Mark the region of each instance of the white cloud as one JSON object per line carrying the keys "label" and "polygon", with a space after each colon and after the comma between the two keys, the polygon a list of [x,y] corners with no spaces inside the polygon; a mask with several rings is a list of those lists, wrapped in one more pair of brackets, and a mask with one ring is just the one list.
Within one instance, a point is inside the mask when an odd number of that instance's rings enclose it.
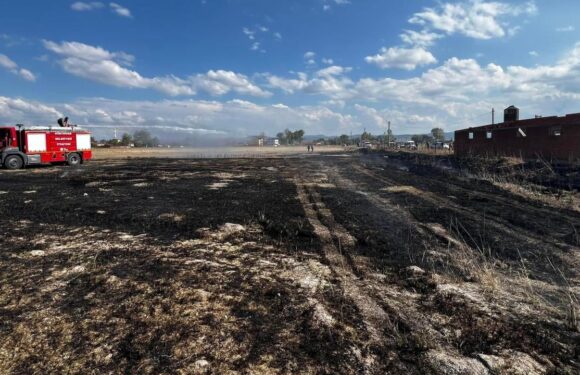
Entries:
{"label": "white cloud", "polygon": [[[492,106],[497,110],[514,103],[522,109],[522,117],[530,117],[534,114],[553,115],[577,112],[580,93],[580,42],[552,64],[528,67],[491,64],[483,65],[473,59],[451,58],[440,65],[412,78],[398,79],[389,77],[354,80],[349,77],[350,68],[332,65],[311,73],[296,73],[289,78],[264,74],[263,78],[271,88],[290,94],[313,94],[321,97],[321,104],[308,106],[290,106],[277,99],[273,104],[259,104],[237,98],[226,102],[199,100],[163,100],[155,102],[138,102],[97,99],[80,100],[64,105],[25,102],[7,98],[0,99],[0,115],[20,121],[30,109],[30,118],[55,118],[56,113],[66,113],[81,124],[105,127],[120,124],[129,128],[134,126],[177,129],[181,132],[215,131],[230,134],[255,134],[261,131],[271,134],[279,129],[304,127],[308,134],[336,134],[361,131],[362,126],[375,133],[385,131],[385,121],[391,120],[394,133],[402,134],[426,132],[434,126],[441,126],[447,130],[488,123]],[[151,87],[162,84],[174,85],[180,89],[206,92],[216,96],[228,93],[262,96],[265,92],[247,77],[233,72],[213,70],[183,79],[169,76],[163,79],[119,75],[118,79],[124,84],[137,81],[136,87]],[[88,61],[92,65],[100,65],[100,61]],[[117,69],[127,69],[117,65]]]}
{"label": "white cloud", "polygon": [[239,94],[248,95],[259,97],[267,97],[271,95],[254,84],[246,76],[241,74],[223,70],[211,70],[204,74],[199,74],[191,78],[190,81],[193,85],[195,87],[216,96],[226,94],[230,92],[234,92]]}
{"label": "white cloud", "polygon": [[353,69],[349,67],[343,67],[334,65],[317,71],[315,75],[319,77],[325,77],[340,76],[345,74],[351,71]]}
{"label": "white cloud", "polygon": [[70,116],[73,122],[92,130],[98,139],[104,135],[111,136],[113,127],[121,131],[133,131],[139,128],[148,128],[157,135],[172,134],[174,138],[183,141],[187,134],[193,134],[201,137],[214,135],[229,136],[244,136],[258,133],[263,131],[271,135],[286,128],[296,129],[298,127],[304,129],[307,134],[330,134],[361,126],[353,116],[336,112],[324,106],[302,106],[292,107],[279,103],[275,105],[261,105],[242,100],[234,100],[223,102],[196,100],[125,101],[102,99],[84,99],[65,104],[46,104],[17,99],[0,97],[0,116],[8,117],[22,123],[50,124],[59,117],[65,115]]}
{"label": "white cloud", "polygon": [[416,13],[409,19],[409,23],[419,25],[423,27],[421,31],[409,30],[404,30],[400,37],[405,45],[381,49],[380,53],[373,56],[366,56],[365,61],[383,69],[394,68],[409,70],[413,70],[419,67],[436,63],[437,59],[428,49],[435,41],[444,37],[444,33],[448,35],[460,34],[479,39],[490,39],[516,34],[520,29],[520,25],[512,26],[502,18],[509,16],[515,17],[523,14],[530,15],[537,13],[537,7],[533,1],[528,2],[517,5],[493,1],[477,0],[469,0],[455,3],[444,3],[435,8],[425,8],[422,12]]}
{"label": "white cloud", "polygon": [[56,43],[51,41],[43,40],[44,47],[49,50],[59,55],[76,58],[88,61],[114,60],[124,64],[130,65],[134,60],[134,56],[131,55],[124,52],[110,52],[99,46],[93,46],[77,42],[66,42]]}
{"label": "white cloud", "polygon": [[0,42],[6,46],[7,47],[12,47],[20,45],[31,44],[33,44],[31,40],[25,37],[13,35],[5,34],[0,34]]}
{"label": "white cloud", "polygon": [[316,53],[311,51],[309,51],[305,53],[303,57],[306,64],[312,66],[316,65],[317,64],[316,57]]}
{"label": "white cloud", "polygon": [[499,102],[499,106],[515,103],[528,107],[530,111],[548,113],[556,111],[577,112],[577,102],[580,98],[580,42],[561,59],[553,65],[541,65],[530,68],[519,66],[502,67],[496,64],[480,65],[476,60],[452,58],[439,67],[429,70],[417,77],[399,80],[390,78],[376,79],[365,78],[357,82],[353,90],[356,94],[353,98],[398,103],[409,108],[409,113],[417,113],[415,108],[423,107],[434,113],[440,113],[442,118],[455,118],[454,124],[467,124],[472,115]]}
{"label": "white cloud", "polygon": [[0,54],[0,66],[2,67],[10,70],[15,69],[19,66],[18,65],[8,57],[6,55]]}
{"label": "white cloud", "polygon": [[22,68],[20,70],[19,68],[18,74],[24,79],[32,82],[36,81],[36,76],[30,71],[26,69]]}
{"label": "white cloud", "polygon": [[275,76],[267,76],[267,80],[270,86],[281,90],[289,94],[300,92],[310,94],[324,95],[334,99],[340,99],[352,96],[352,93],[350,89],[353,85],[353,81],[344,75],[352,70],[348,68],[337,66],[331,66],[315,72],[310,78],[306,73],[299,72],[296,78],[286,78]]}
{"label": "white cloud", "polygon": [[[98,1],[92,1],[88,2],[78,1],[71,5],[71,9],[75,11],[82,12],[86,12],[93,11],[105,8],[105,3]],[[119,4],[114,2],[109,2],[109,9],[115,14],[121,17],[129,18],[133,18],[131,11],[127,8]]]}
{"label": "white cloud", "polygon": [[57,119],[57,118],[62,117],[62,113],[52,106],[45,105],[41,103],[33,101],[29,101],[18,98],[12,98],[0,96],[0,115],[5,118],[10,118],[12,122],[17,123],[33,122],[42,121],[46,121],[45,117]]}
{"label": "white cloud", "polygon": [[118,4],[113,2],[112,1],[109,5],[112,11],[119,16],[128,18],[132,18],[132,15],[130,10],[129,9]]}
{"label": "white cloud", "polygon": [[185,95],[191,96],[201,91],[214,95],[222,95],[232,92],[240,94],[265,97],[271,94],[261,89],[253,83],[244,75],[228,71],[221,70],[215,71],[211,70],[204,74],[197,74],[183,79],[172,75],[161,77],[146,78],[142,76],[137,72],[123,66],[134,60],[133,56],[123,52],[111,52],[99,47],[92,46],[77,42],[67,42],[57,43],[50,41],[44,41],[45,48],[62,57],[59,63],[67,73],[83,78],[108,85],[125,88],[153,89],[172,96]]}
{"label": "white cloud", "polygon": [[444,3],[436,8],[426,8],[421,12],[414,14],[409,23],[421,25],[427,28],[444,32],[449,35],[456,34],[461,34],[472,38],[481,39],[487,39],[505,37],[508,33],[509,27],[506,29],[507,22],[501,20],[507,16],[516,17],[520,15],[532,15],[537,13],[537,7],[533,1],[517,5],[493,1],[475,0],[471,0],[457,3]]}
{"label": "white cloud", "polygon": [[424,114],[410,113],[406,111],[387,109],[378,110],[378,109],[362,105],[355,104],[355,109],[360,115],[359,120],[370,129],[375,129],[380,133],[388,131],[388,122],[391,122],[391,130],[396,134],[409,134],[426,132],[436,126],[440,125],[440,121],[436,116]]}
{"label": "white cloud", "polygon": [[393,47],[391,48],[382,48],[379,54],[372,56],[368,56],[364,59],[367,63],[375,65],[383,69],[394,68],[409,70],[412,70],[420,66],[432,64],[437,62],[437,59],[428,51],[420,47],[411,48]]}
{"label": "white cloud", "polygon": [[539,56],[539,53],[537,51],[533,50],[528,52],[530,56],[537,57]]}
{"label": "white cloud", "polygon": [[323,64],[329,65],[333,65],[334,64],[334,60],[329,58],[324,58],[321,60]]}
{"label": "white cloud", "polygon": [[255,51],[266,52],[261,46],[268,38],[272,38],[277,41],[279,41],[282,39],[282,35],[278,32],[271,32],[269,28],[261,25],[257,25],[253,27],[243,27],[242,30],[243,34],[248,38],[251,43],[250,50]]}
{"label": "white cloud", "polygon": [[36,76],[32,72],[28,70],[23,68],[19,68],[18,64],[16,63],[7,56],[0,53],[0,67],[4,68],[13,74],[17,75],[26,80],[32,82],[36,81]]}
{"label": "white cloud", "polygon": [[400,36],[404,43],[417,47],[422,47],[424,48],[433,45],[436,40],[442,38],[443,35],[431,32],[424,30],[420,32],[415,31],[411,30],[405,30]]}
{"label": "white cloud", "polygon": [[355,109],[364,115],[369,118],[378,126],[383,128],[388,126],[386,116],[386,114],[382,113],[376,109],[369,107],[357,104],[355,104]]}
{"label": "white cloud", "polygon": [[77,11],[90,11],[103,8],[104,4],[101,2],[83,2],[80,1],[76,2],[71,5],[71,9]]}
{"label": "white cloud", "polygon": [[309,51],[304,54],[304,58],[305,60],[309,60],[315,58],[316,54],[315,52]]}
{"label": "white cloud", "polygon": [[249,29],[250,28],[244,27],[242,30],[245,35],[251,40],[254,40],[255,38],[255,34],[256,32]]}
{"label": "white cloud", "polygon": [[556,31],[559,32],[570,32],[575,31],[575,27],[571,25],[567,25],[569,26],[561,27],[556,28]]}
{"label": "white cloud", "polygon": [[339,5],[337,6],[350,4],[350,0],[323,0],[323,10],[326,11],[330,10],[331,9],[333,5]]}
{"label": "white cloud", "polygon": [[433,104],[448,101],[452,102],[469,100],[475,95],[483,95],[491,88],[507,88],[510,82],[503,69],[497,65],[491,64],[482,68],[475,60],[451,58],[442,65],[436,68],[428,70],[420,76],[402,80],[386,78],[376,80],[368,78],[362,79],[356,85],[357,92],[366,94],[368,98],[381,99],[387,99],[402,102],[412,103]]}
{"label": "white cloud", "polygon": [[[290,94],[301,93],[322,95],[330,99],[325,102],[347,103],[346,110],[356,104],[369,103],[383,103],[389,106],[391,110],[406,114],[406,124],[416,131],[436,121],[449,128],[457,128],[474,124],[474,114],[485,115],[477,121],[485,124],[487,113],[493,105],[497,109],[514,103],[535,113],[550,114],[577,112],[580,93],[580,42],[552,65],[540,65],[532,67],[516,66],[503,67],[496,64],[481,65],[474,59],[451,58],[439,66],[428,70],[418,76],[406,79],[382,78],[365,78],[355,81],[349,78],[347,70],[334,67],[328,70],[321,70],[311,75],[301,72],[290,78],[272,76],[266,77],[270,86]],[[361,108],[354,107],[361,114]],[[365,117],[370,121],[369,112]]]}

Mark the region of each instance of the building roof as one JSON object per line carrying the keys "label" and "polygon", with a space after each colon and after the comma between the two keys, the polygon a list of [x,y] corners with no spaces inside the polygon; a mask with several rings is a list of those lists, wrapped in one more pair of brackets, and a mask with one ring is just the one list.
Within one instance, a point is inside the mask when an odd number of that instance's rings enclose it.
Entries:
{"label": "building roof", "polygon": [[560,117],[556,116],[544,117],[499,123],[493,125],[491,124],[458,130],[456,132],[499,129],[506,128],[521,127],[547,126],[576,124],[580,125],[580,113],[575,113],[573,114],[569,114]]}

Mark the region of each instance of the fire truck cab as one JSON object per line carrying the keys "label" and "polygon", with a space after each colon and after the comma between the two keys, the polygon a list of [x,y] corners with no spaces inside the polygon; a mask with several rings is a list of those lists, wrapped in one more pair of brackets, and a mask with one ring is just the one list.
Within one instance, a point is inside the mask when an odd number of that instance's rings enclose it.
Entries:
{"label": "fire truck cab", "polygon": [[91,145],[91,136],[90,132],[74,127],[25,127],[21,125],[4,127],[0,126],[0,164],[8,169],[19,169],[29,165],[39,165],[57,163],[66,163],[70,165],[77,165],[92,158]]}

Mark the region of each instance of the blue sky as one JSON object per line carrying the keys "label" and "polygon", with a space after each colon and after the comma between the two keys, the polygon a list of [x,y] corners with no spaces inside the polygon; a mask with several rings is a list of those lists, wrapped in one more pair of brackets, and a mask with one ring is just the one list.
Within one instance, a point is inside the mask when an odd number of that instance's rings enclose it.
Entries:
{"label": "blue sky", "polygon": [[421,133],[437,126],[450,130],[489,122],[492,106],[499,110],[513,103],[521,108],[524,117],[580,112],[580,30],[576,20],[580,5],[576,0],[495,1],[477,0],[454,1],[314,0],[280,1],[254,0],[169,0],[75,1],[5,0],[0,7],[0,123],[50,124],[62,114],[100,134],[112,134],[111,129],[149,128],[154,132],[181,134],[239,136],[263,132],[274,134],[286,127],[303,129],[310,134],[360,133],[364,128],[374,133],[383,133],[389,120],[396,133]]}

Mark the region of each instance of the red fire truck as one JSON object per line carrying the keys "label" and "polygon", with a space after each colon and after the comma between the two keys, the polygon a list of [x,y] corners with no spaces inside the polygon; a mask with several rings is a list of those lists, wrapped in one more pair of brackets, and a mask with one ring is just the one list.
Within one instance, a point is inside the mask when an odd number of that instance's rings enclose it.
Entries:
{"label": "red fire truck", "polygon": [[26,127],[19,125],[10,127],[0,127],[0,164],[9,169],[19,169],[29,165],[38,165],[56,163],[66,163],[70,165],[77,165],[92,158],[91,145],[91,132],[74,127]]}

